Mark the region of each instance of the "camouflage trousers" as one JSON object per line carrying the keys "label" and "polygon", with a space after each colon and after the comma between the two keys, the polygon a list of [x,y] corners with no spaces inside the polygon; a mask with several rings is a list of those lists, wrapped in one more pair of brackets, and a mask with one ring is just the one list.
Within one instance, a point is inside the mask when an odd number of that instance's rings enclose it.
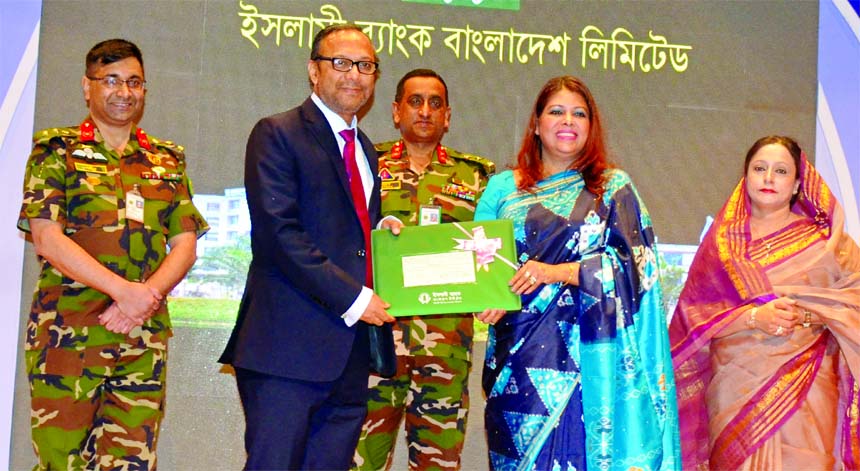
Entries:
{"label": "camouflage trousers", "polygon": [[156,445],[160,421],[163,416],[167,351],[158,349],[139,348],[124,344],[117,344],[78,349],[52,348],[25,352],[25,356],[31,395],[31,416],[32,442],[39,461],[33,470],[154,470],[156,466]]}
{"label": "camouflage trousers", "polygon": [[394,377],[386,379],[372,374],[369,381],[370,391],[367,417],[364,424],[354,458],[353,469],[362,471],[390,469],[394,447],[401,421],[405,418],[409,470],[457,470],[460,466],[460,457],[464,442],[469,403],[468,382],[470,363],[461,359],[426,356],[397,356],[397,371]]}

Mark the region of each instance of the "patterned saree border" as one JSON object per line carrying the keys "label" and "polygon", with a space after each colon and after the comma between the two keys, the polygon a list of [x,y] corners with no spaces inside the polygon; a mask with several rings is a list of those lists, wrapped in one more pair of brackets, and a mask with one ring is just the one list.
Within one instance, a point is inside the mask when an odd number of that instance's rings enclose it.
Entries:
{"label": "patterned saree border", "polygon": [[771,291],[771,286],[758,264],[747,257],[746,251],[749,242],[747,198],[745,187],[745,179],[741,179],[725,206],[724,218],[726,222],[718,227],[715,240],[719,258],[734,287],[742,299],[747,299],[761,293],[767,293]]}
{"label": "patterned saree border", "polygon": [[850,390],[849,399],[845,412],[844,422],[842,428],[842,457],[844,469],[851,470],[855,470],[860,469],[860,384],[852,377],[848,386]]}
{"label": "patterned saree border", "polygon": [[774,236],[765,238],[750,247],[749,254],[750,259],[765,268],[769,268],[782,263],[792,256],[801,252],[819,241],[826,241],[825,235],[821,232],[821,228],[813,224],[809,224],[804,227],[798,228],[794,225],[791,230],[785,230]]}
{"label": "patterned saree border", "polygon": [[737,469],[798,410],[814,380],[822,361],[830,335],[828,330],[824,332],[817,341],[808,348],[784,364],[768,382],[756,392],[722,431],[714,443],[709,461],[711,466],[717,469]]}

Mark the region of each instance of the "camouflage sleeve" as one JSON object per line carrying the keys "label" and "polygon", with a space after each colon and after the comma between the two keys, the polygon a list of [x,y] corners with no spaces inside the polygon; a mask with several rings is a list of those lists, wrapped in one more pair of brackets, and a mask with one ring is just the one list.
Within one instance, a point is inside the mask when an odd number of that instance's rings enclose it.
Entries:
{"label": "camouflage sleeve", "polygon": [[178,234],[185,232],[195,232],[198,238],[204,235],[209,229],[208,224],[192,202],[191,191],[191,181],[187,174],[184,153],[173,148],[172,150],[179,164],[179,172],[182,176],[182,182],[177,186],[177,190],[174,196],[174,202],[168,225],[168,239]]}
{"label": "camouflage sleeve", "polygon": [[477,192],[479,196],[485,191],[489,178],[495,174],[496,168],[495,163],[485,158],[473,154],[461,153],[457,153],[459,158],[461,158],[469,162],[474,167],[477,181]]}
{"label": "camouflage sleeve", "polygon": [[495,172],[495,164],[491,161],[482,157],[472,154],[459,154],[459,158],[463,159],[468,162],[470,166],[474,170],[475,192],[479,199],[486,189],[489,179]]}
{"label": "camouflage sleeve", "polygon": [[29,233],[30,229],[29,219],[47,219],[58,222],[64,226],[66,225],[66,200],[65,177],[66,170],[65,151],[65,145],[61,138],[56,136],[49,139],[39,139],[37,134],[36,142],[26,165],[23,189],[23,200],[17,226],[20,230]]}

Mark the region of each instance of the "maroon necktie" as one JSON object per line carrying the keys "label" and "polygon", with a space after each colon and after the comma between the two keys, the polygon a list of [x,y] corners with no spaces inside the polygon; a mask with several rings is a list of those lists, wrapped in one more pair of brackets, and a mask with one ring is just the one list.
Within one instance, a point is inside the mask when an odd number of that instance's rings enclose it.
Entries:
{"label": "maroon necktie", "polygon": [[345,141],[343,156],[350,185],[350,188],[355,209],[361,223],[365,242],[366,276],[366,286],[372,288],[373,284],[372,279],[371,249],[370,234],[370,223],[367,205],[361,177],[356,163],[355,150],[355,129],[346,129],[339,132],[339,134]]}

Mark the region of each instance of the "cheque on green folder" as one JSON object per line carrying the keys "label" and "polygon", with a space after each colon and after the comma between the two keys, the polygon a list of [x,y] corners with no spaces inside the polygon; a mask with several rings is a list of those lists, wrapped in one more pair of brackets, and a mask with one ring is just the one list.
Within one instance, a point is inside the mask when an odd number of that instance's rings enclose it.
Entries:
{"label": "cheque on green folder", "polygon": [[373,259],[374,289],[379,296],[392,305],[387,311],[394,316],[404,316],[480,312],[487,308],[517,310],[521,308],[521,298],[510,290],[508,282],[516,272],[516,250],[513,234],[513,225],[510,220],[450,223],[436,225],[404,227],[398,237],[386,230],[376,230],[371,234]]}

